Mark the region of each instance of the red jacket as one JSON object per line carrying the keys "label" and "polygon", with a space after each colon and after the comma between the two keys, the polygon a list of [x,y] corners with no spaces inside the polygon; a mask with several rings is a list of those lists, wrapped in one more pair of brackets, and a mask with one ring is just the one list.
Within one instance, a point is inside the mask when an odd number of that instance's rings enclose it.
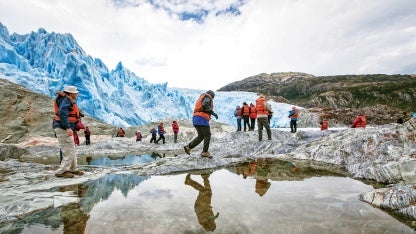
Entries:
{"label": "red jacket", "polygon": [[365,128],[366,126],[366,117],[364,115],[360,114],[357,118],[355,118],[351,127],[352,128]]}
{"label": "red jacket", "polygon": [[174,133],[178,133],[179,131],[179,126],[177,122],[175,120],[172,124],[172,128]]}

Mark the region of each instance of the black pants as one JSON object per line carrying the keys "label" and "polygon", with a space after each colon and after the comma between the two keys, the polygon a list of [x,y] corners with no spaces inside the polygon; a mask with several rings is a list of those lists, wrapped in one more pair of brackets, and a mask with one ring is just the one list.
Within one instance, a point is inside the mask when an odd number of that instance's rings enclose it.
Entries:
{"label": "black pants", "polygon": [[296,132],[297,130],[297,120],[291,120],[290,123],[291,132]]}
{"label": "black pants", "polygon": [[250,129],[249,116],[243,116],[242,119],[243,117],[244,125],[244,131],[246,131],[248,127],[248,129]]}
{"label": "black pants", "polygon": [[191,149],[195,147],[201,143],[203,141],[204,141],[203,146],[203,152],[208,152],[209,148],[210,141],[211,137],[210,126],[194,126],[197,131],[197,137],[192,140],[189,144],[190,149]]}
{"label": "black pants", "polygon": [[90,145],[90,136],[85,136],[86,141],[86,145]]}
{"label": "black pants", "polygon": [[251,130],[254,130],[255,126],[256,118],[250,118],[250,123],[251,127],[250,125]]}
{"label": "black pants", "polygon": [[158,143],[162,138],[163,142],[164,143],[165,143],[165,139],[164,134],[160,134],[159,137],[159,139],[155,142]]}

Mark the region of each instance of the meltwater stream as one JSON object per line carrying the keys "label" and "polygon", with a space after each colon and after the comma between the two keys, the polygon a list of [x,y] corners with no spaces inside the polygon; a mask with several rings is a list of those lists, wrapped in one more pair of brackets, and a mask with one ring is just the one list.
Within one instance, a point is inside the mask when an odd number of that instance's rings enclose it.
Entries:
{"label": "meltwater stream", "polygon": [[[9,223],[1,224],[0,233],[170,233],[317,233],[415,233],[412,229],[386,213],[359,200],[359,194],[372,189],[370,185],[328,171],[296,166],[290,162],[267,159],[259,159],[229,167],[212,171],[195,171],[188,173],[158,176],[139,176],[135,174],[110,174],[96,180],[77,185],[55,188],[60,191],[73,191],[74,195],[80,197],[80,202],[56,208],[50,208],[31,214]],[[105,162],[97,160],[97,164]]]}

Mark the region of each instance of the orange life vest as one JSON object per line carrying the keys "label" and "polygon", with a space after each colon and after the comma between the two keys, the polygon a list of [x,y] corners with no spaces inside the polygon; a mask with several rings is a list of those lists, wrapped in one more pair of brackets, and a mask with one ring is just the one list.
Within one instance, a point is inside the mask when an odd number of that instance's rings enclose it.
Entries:
{"label": "orange life vest", "polygon": [[[71,98],[65,95],[66,96],[62,96],[61,94],[62,98],[67,98],[70,100],[71,104],[71,106],[69,110],[69,114],[68,118],[71,123],[75,123],[79,121],[80,117],[79,112],[79,110],[76,104]],[[61,120],[59,114],[58,115],[59,110],[59,107],[56,101],[54,101],[54,106],[55,118],[53,118],[57,121],[59,121]]]}
{"label": "orange life vest", "polygon": [[175,122],[176,123],[172,123],[172,128],[174,133],[177,133],[179,130],[179,125]]}
{"label": "orange life vest", "polygon": [[298,118],[299,114],[299,110],[296,108],[292,109],[294,110],[294,114],[289,117],[292,118],[294,118],[292,119]]}
{"label": "orange life vest", "polygon": [[250,112],[250,107],[247,105],[243,105],[242,110],[242,116],[248,116]]}
{"label": "orange life vest", "polygon": [[256,100],[256,105],[257,115],[265,114],[268,115],[269,113],[269,111],[264,104],[266,100],[266,99],[261,97]]}
{"label": "orange life vest", "polygon": [[235,117],[236,116],[237,117],[242,115],[242,109],[239,107],[237,110]]}
{"label": "orange life vest", "polygon": [[323,122],[322,120],[321,129],[322,130],[327,130],[329,126],[329,122],[325,120]]}
{"label": "orange life vest", "polygon": [[254,105],[250,105],[250,118],[256,118],[257,116],[257,111]]}
{"label": "orange life vest", "polygon": [[210,113],[203,112],[202,107],[202,102],[206,95],[207,96],[211,99],[211,110],[213,110],[213,106],[214,108],[212,97],[208,94],[204,93],[202,94],[201,94],[197,101],[196,101],[194,109],[194,113],[193,116],[200,116],[208,120],[209,122],[210,118]]}

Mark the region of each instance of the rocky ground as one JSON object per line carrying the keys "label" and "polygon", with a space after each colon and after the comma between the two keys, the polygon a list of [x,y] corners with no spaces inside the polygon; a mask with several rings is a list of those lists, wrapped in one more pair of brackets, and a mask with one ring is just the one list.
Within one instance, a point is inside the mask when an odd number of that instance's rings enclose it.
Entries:
{"label": "rocky ground", "polygon": [[[236,132],[234,127],[215,122],[212,123],[212,139],[210,151],[215,157],[211,160],[199,158],[200,146],[193,150],[190,157],[183,152],[183,145],[191,140],[196,134],[190,120],[179,120],[180,136],[178,145],[173,143],[171,128],[167,127],[167,143],[157,145],[149,143],[150,138],[149,134],[150,129],[156,127],[158,123],[150,123],[144,126],[126,128],[126,138],[115,138],[118,127],[100,122],[85,116],[82,121],[92,130],[91,146],[84,145],[84,138],[81,131],[81,145],[75,148],[80,161],[105,155],[120,157],[129,154],[142,154],[146,153],[163,156],[157,162],[144,166],[128,166],[118,169],[102,167],[80,166],[87,173],[83,176],[72,179],[55,178],[54,172],[58,167],[57,163],[50,163],[51,159],[57,160],[59,148],[50,125],[53,114],[51,110],[51,99],[28,91],[22,87],[16,88],[15,84],[0,79],[0,222],[15,219],[22,215],[53,206],[59,206],[73,202],[75,198],[64,192],[49,192],[52,188],[65,185],[74,185],[90,180],[100,178],[110,173],[117,173],[121,170],[142,175],[167,174],[192,170],[217,168],[255,158],[278,158],[290,160],[301,160],[317,168],[323,167],[340,168],[349,177],[381,183],[383,185],[360,196],[362,200],[382,209],[398,218],[413,228],[416,228],[416,123],[414,118],[403,124],[372,125],[365,129],[350,129],[346,124],[331,125],[330,130],[323,132],[317,128],[301,129],[295,134],[291,134],[287,129],[272,129],[273,141],[258,141],[257,131],[243,132]],[[134,134],[138,129],[144,134],[144,141],[139,143],[135,141]],[[164,120],[165,126],[170,126],[171,120]]]}
{"label": "rocky ground", "polygon": [[1,144],[0,179],[1,186],[0,193],[0,221],[11,220],[24,214],[49,207],[70,203],[76,198],[66,196],[65,192],[48,193],[44,192],[59,185],[73,185],[102,177],[107,174],[123,171],[145,175],[167,174],[192,170],[217,168],[254,158],[276,158],[309,162],[312,167],[330,167],[341,168],[347,176],[381,183],[383,186],[361,195],[361,199],[388,212],[414,228],[416,217],[416,143],[416,124],[415,119],[402,125],[392,124],[362,129],[338,128],[323,132],[318,129],[301,129],[294,135],[286,129],[272,129],[273,140],[258,142],[257,131],[243,132],[236,132],[234,127],[214,122],[212,128],[213,136],[210,149],[213,159],[199,158],[201,146],[195,148],[189,157],[183,151],[183,145],[195,136],[195,131],[189,120],[180,121],[181,131],[178,145],[172,142],[172,132],[167,133],[167,143],[155,145],[148,142],[150,138],[146,133],[155,123],[144,126],[139,129],[146,134],[143,142],[136,142],[132,134],[124,138],[117,138],[112,135],[95,133],[89,146],[83,145],[83,136],[80,146],[76,147],[78,159],[83,160],[87,157],[98,157],[104,155],[120,156],[130,154],[142,154],[147,153],[162,156],[157,162],[144,166],[128,166],[116,169],[112,168],[81,166],[86,172],[84,176],[71,179],[56,178],[53,173],[59,165],[41,163],[57,157],[58,148],[56,139],[52,137],[35,136],[17,144]]}

